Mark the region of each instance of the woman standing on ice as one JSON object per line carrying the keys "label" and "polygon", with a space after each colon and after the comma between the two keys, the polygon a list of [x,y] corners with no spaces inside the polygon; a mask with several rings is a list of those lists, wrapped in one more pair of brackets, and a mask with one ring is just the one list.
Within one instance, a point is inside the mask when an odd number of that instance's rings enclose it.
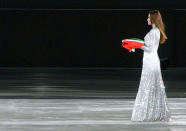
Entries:
{"label": "woman standing on ice", "polygon": [[139,86],[134,105],[132,113],[131,121],[170,121],[171,119],[171,113],[169,108],[166,94],[165,90],[165,86],[162,77],[159,57],[157,52],[159,45],[159,43],[164,43],[167,38],[166,33],[165,35],[164,25],[160,12],[157,10],[153,10],[149,12],[147,22],[148,20],[148,25],[152,25],[152,29],[148,32],[144,38],[144,40],[145,44],[140,48],[144,51],[143,56],[143,63],[141,77]]}

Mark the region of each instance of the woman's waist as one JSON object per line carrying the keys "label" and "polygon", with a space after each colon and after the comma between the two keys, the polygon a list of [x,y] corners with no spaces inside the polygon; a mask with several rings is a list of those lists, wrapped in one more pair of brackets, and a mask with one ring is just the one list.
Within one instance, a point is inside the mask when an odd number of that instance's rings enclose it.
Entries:
{"label": "woman's waist", "polygon": [[156,50],[152,50],[150,53],[145,51],[144,50],[144,55],[158,55],[158,51]]}
{"label": "woman's waist", "polygon": [[143,57],[146,58],[152,57],[151,58],[153,57],[154,58],[159,58],[158,53],[156,52],[153,52],[149,53],[144,53]]}

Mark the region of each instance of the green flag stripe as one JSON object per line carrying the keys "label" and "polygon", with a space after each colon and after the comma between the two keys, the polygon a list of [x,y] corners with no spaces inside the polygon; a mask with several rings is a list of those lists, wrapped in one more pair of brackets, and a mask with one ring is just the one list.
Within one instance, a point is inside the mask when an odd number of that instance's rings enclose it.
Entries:
{"label": "green flag stripe", "polygon": [[130,38],[133,40],[144,41],[142,39],[136,38]]}
{"label": "green flag stripe", "polygon": [[124,39],[128,41],[133,41],[141,43],[144,43],[144,41],[139,40],[141,41],[137,40],[129,39]]}

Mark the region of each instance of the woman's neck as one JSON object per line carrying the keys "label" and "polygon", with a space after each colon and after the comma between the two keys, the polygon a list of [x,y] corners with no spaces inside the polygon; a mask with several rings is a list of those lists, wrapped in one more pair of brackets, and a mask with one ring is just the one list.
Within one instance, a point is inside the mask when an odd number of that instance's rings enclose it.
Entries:
{"label": "woman's neck", "polygon": [[155,28],[157,26],[154,24],[152,24],[152,28]]}

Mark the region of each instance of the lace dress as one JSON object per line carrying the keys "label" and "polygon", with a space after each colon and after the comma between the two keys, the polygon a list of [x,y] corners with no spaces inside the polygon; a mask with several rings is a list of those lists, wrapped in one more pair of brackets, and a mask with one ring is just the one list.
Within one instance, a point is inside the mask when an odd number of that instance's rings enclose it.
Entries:
{"label": "lace dress", "polygon": [[132,114],[131,121],[170,121],[171,119],[171,113],[168,104],[168,102],[165,90],[165,86],[162,77],[159,57],[157,52],[159,45],[160,36],[160,32],[158,28],[153,23],[152,28],[149,32],[148,32],[144,38],[145,45],[140,48],[144,51],[143,54],[143,63],[141,77],[140,82],[133,109]]}

